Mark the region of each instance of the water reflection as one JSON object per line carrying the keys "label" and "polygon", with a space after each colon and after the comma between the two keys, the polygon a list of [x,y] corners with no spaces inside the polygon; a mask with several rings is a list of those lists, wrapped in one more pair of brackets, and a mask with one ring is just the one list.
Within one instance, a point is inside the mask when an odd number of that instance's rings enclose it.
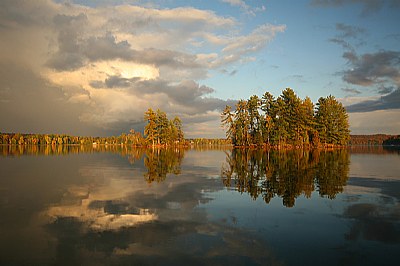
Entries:
{"label": "water reflection", "polygon": [[144,163],[147,169],[147,173],[145,175],[145,179],[148,183],[157,182],[163,182],[166,178],[167,174],[173,173],[173,174],[177,175],[181,173],[181,168],[180,168],[185,151],[184,149],[172,148],[168,148],[164,149],[148,149],[146,152],[146,156],[144,159]]}
{"label": "water reflection", "polygon": [[[90,165],[80,169],[80,177],[87,182],[78,186],[74,185],[67,186],[61,200],[41,212],[42,222],[46,232],[55,240],[55,264],[149,265],[180,265],[184,264],[209,265],[231,264],[236,265],[260,265],[266,263],[273,265],[281,265],[265,240],[244,228],[238,228],[220,220],[211,220],[204,206],[212,200],[204,191],[215,194],[224,189],[220,181],[208,177],[205,170],[194,173],[182,172],[181,165],[185,151],[172,149],[153,150],[148,148],[135,155],[127,154],[134,164],[129,167],[123,167],[109,162],[98,165]],[[190,153],[188,160],[194,162],[203,161],[208,152]],[[143,167],[136,168],[142,163]]]}
{"label": "water reflection", "polygon": [[[1,147],[0,164],[0,264],[11,265],[221,265],[229,264],[236,265],[381,265],[384,258],[386,265],[397,265],[400,240],[400,181],[397,169],[400,159],[397,153],[388,154],[385,149],[372,153],[359,151],[350,154],[348,150],[294,150],[290,151],[232,150],[131,149],[124,146],[108,146],[88,147],[72,146],[25,148]],[[389,170],[372,172],[371,168],[380,169],[379,165]],[[35,156],[42,154],[53,156]]]}
{"label": "water reflection", "polygon": [[240,193],[248,193],[254,200],[261,196],[267,204],[276,196],[283,198],[283,205],[287,207],[294,207],[296,198],[303,194],[307,198],[311,197],[311,194],[316,188],[321,196],[325,196],[331,199],[335,198],[336,194],[342,192],[348,178],[349,168],[349,153],[346,149],[326,150],[297,150],[279,151],[273,150],[269,151],[246,149],[234,149],[231,153],[227,153],[226,164],[222,167],[221,174],[225,186],[230,187],[235,187]]}

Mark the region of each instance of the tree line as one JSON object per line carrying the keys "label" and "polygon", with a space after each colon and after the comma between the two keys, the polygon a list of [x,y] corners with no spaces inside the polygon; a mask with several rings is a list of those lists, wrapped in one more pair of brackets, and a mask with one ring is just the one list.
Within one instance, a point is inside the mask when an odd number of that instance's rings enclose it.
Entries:
{"label": "tree line", "polygon": [[375,134],[373,135],[351,135],[350,144],[353,145],[391,145],[387,143],[389,143],[395,139],[399,139],[400,137],[400,136],[394,135],[379,134]]}
{"label": "tree line", "polygon": [[118,136],[101,137],[83,136],[73,136],[65,134],[32,134],[10,133],[0,133],[0,145],[49,145],[53,146],[62,145],[124,145],[142,147],[140,146],[169,145],[186,145],[181,119],[176,116],[173,120],[168,120],[166,113],[160,110],[154,111],[150,108],[144,113],[144,119],[148,122],[144,130],[144,136],[139,132],[132,129],[127,133],[123,133]]}
{"label": "tree line", "polygon": [[277,99],[271,93],[267,92],[260,98],[256,95],[251,96],[248,100],[239,100],[235,106],[234,112],[231,106],[227,105],[221,114],[221,124],[226,130],[226,135],[231,141],[234,146],[298,146],[309,145],[313,146],[328,145],[346,145],[350,138],[348,115],[342,104],[336,100],[334,96],[321,97],[315,105],[310,98],[300,99],[291,88],[286,88]]}
{"label": "tree line", "polygon": [[123,133],[119,136],[100,137],[84,136],[73,136],[65,134],[32,134],[10,133],[0,133],[0,144],[15,145],[50,145],[54,146],[59,145],[86,145],[99,144],[118,145],[123,144],[127,145],[140,146],[145,144],[142,134],[131,129],[129,134]]}

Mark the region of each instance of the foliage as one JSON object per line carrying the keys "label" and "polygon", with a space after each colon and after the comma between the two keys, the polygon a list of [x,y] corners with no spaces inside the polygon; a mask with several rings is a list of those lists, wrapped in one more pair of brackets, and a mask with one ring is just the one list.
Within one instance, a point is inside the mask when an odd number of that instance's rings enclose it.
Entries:
{"label": "foliage", "polygon": [[389,145],[396,146],[400,146],[400,135],[396,136],[393,136],[388,139],[387,140],[383,141],[383,145]]}
{"label": "foliage", "polygon": [[286,88],[276,100],[268,91],[263,95],[261,99],[255,95],[251,96],[248,100],[242,100],[238,101],[233,112],[231,106],[226,106],[221,115],[221,124],[226,130],[226,136],[236,146],[259,146],[263,145],[272,146],[298,146],[309,145],[318,146],[321,142],[325,145],[344,145],[348,143],[349,139],[349,129],[348,116],[344,107],[332,95],[325,98],[320,98],[315,108],[313,103],[308,96],[302,101],[291,88]]}
{"label": "foliage", "polygon": [[144,118],[148,122],[145,128],[144,133],[146,137],[145,140],[147,144],[151,144],[152,146],[159,145],[167,145],[176,144],[183,145],[185,144],[184,135],[182,128],[182,124],[180,118],[176,117],[172,120],[168,120],[166,113],[160,110],[154,111],[150,108],[145,112]]}
{"label": "foliage", "polygon": [[351,145],[390,145],[390,139],[394,139],[399,138],[399,136],[393,135],[377,134],[373,134],[375,135],[351,135],[350,142]]}
{"label": "foliage", "polygon": [[155,112],[151,109],[147,109],[144,116],[148,123],[145,127],[144,132],[146,138],[143,137],[141,133],[131,129],[128,134],[123,133],[119,136],[102,137],[80,136],[72,136],[64,134],[32,134],[10,133],[0,133],[0,145],[49,145],[53,146],[62,145],[120,145],[137,146],[135,147],[150,145],[167,145],[171,144],[178,145],[185,145],[184,135],[180,118],[176,117],[172,120],[168,120],[166,114],[159,109]]}

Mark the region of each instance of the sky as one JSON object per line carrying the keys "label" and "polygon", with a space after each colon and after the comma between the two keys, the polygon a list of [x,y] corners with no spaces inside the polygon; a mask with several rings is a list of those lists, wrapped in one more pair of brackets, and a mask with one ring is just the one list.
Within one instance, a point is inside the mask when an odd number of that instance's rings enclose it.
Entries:
{"label": "sky", "polygon": [[220,125],[220,113],[227,104],[233,106],[239,99],[247,99],[253,95],[262,96],[267,90],[277,98],[285,88],[291,87],[301,99],[308,96],[315,102],[321,97],[333,95],[348,109],[351,134],[400,134],[400,0],[209,0],[162,0],[146,1],[134,0],[62,1],[40,0],[1,0],[0,6],[0,132],[8,132],[105,136],[118,135],[131,129],[142,132],[145,124],[143,116],[147,108],[162,109],[171,119],[176,115],[182,119],[186,137],[224,137],[224,132]]}

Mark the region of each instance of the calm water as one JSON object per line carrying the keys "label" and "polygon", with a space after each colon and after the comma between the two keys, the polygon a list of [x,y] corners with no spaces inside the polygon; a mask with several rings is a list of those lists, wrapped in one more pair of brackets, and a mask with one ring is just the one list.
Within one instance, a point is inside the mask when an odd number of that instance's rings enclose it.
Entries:
{"label": "calm water", "polygon": [[133,150],[99,147],[95,149],[72,147],[51,147],[29,148],[0,146],[0,265],[393,265],[397,265],[400,252],[400,154],[395,150],[359,148],[350,150],[273,152],[246,150]]}

